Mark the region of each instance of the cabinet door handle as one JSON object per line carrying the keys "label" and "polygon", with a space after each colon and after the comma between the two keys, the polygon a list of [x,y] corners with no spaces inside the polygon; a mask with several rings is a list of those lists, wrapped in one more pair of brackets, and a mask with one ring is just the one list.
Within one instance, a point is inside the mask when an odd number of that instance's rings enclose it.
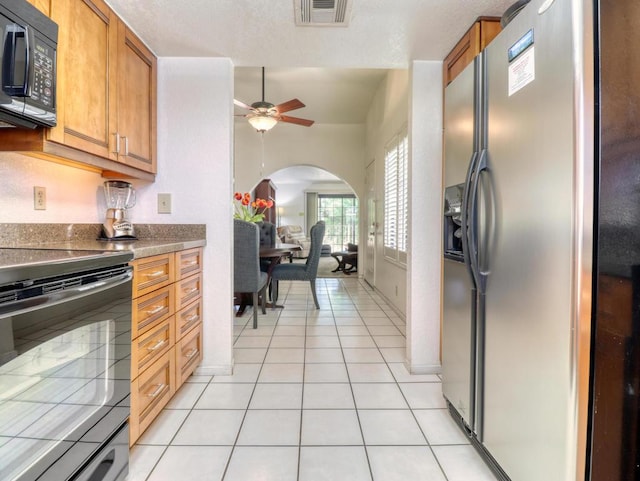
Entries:
{"label": "cabinet door handle", "polygon": [[163,339],[158,341],[152,346],[147,348],[148,351],[151,352],[155,351],[161,348],[169,342],[165,339]]}
{"label": "cabinet door handle", "polygon": [[185,319],[185,321],[189,323],[198,319],[199,317],[199,315],[197,314],[193,314]]}
{"label": "cabinet door handle", "polygon": [[191,288],[187,288],[183,289],[183,293],[186,295],[193,293],[199,290],[198,289],[197,287],[193,287]]}
{"label": "cabinet door handle", "polygon": [[150,309],[145,311],[145,313],[149,315],[153,315],[158,313],[162,311],[166,307],[163,305],[159,305],[161,306],[156,306]]}
{"label": "cabinet door handle", "polygon": [[184,355],[187,360],[189,360],[191,359],[199,353],[199,350],[196,348],[194,348],[192,349],[186,353]]}
{"label": "cabinet door handle", "polygon": [[115,140],[116,142],[114,154],[118,154],[120,153],[120,136],[118,132],[117,132],[112,135],[115,135]]}
{"label": "cabinet door handle", "polygon": [[148,273],[144,273],[145,277],[150,278],[156,278],[161,276],[166,273],[165,272],[164,270],[161,270],[152,272]]}
{"label": "cabinet door handle", "polygon": [[129,145],[128,137],[126,136],[121,137],[124,139],[124,155],[127,156],[129,155]]}
{"label": "cabinet door handle", "polygon": [[157,397],[167,386],[166,384],[162,383],[158,384],[156,388],[151,392],[146,393],[146,396],[153,398]]}

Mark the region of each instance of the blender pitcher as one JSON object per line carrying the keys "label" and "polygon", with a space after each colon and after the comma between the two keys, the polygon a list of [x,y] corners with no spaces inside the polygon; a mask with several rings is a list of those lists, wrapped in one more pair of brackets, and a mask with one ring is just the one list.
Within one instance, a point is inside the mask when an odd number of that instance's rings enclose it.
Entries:
{"label": "blender pitcher", "polygon": [[134,229],[132,224],[126,218],[126,210],[131,208],[135,205],[136,199],[136,195],[135,190],[129,182],[113,180],[104,182],[104,190],[107,209],[105,222],[103,224],[103,237],[109,239],[135,239]]}

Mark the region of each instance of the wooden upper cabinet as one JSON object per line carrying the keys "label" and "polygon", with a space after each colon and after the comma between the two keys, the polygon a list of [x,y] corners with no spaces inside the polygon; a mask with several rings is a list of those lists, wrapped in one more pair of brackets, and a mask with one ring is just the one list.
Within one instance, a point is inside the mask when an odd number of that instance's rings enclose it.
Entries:
{"label": "wooden upper cabinet", "polygon": [[145,171],[156,173],[156,93],[157,64],[155,55],[129,30],[123,22],[119,21],[118,32],[118,74],[117,79],[118,101],[118,111],[117,122],[120,138],[119,153],[122,162]]}
{"label": "wooden upper cabinet", "polygon": [[58,125],[49,131],[49,139],[85,152],[118,161],[115,149],[116,117],[117,108],[115,79],[117,59],[118,18],[102,0],[56,0],[53,4],[52,19],[61,26],[58,47]]}
{"label": "wooden upper cabinet", "polygon": [[0,129],[0,150],[21,152],[50,160],[67,162],[101,172],[107,176],[131,177],[153,180],[156,172],[156,87],[157,65],[155,56],[126,26],[103,0],[29,0],[54,20],[59,26],[57,57],[57,126],[53,128],[23,129]]}
{"label": "wooden upper cabinet", "polygon": [[443,64],[444,88],[490,43],[501,30],[500,21],[500,17],[479,17],[464,35],[444,60]]}

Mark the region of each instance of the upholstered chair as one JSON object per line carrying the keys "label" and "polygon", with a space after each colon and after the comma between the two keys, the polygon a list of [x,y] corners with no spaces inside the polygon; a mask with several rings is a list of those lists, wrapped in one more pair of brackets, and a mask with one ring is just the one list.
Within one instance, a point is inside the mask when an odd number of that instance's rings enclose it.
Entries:
{"label": "upholstered chair", "polygon": [[234,219],[234,293],[251,293],[253,301],[253,329],[257,328],[259,296],[262,295],[262,312],[266,315],[265,302],[265,290],[268,283],[268,273],[260,271],[259,245],[259,227],[254,223]]}
{"label": "upholstered chair", "polygon": [[271,272],[271,276],[273,289],[272,295],[273,303],[276,303],[278,296],[278,281],[283,280],[298,281],[309,281],[316,309],[320,309],[316,292],[316,280],[319,261],[325,229],[324,221],[320,221],[311,228],[310,235],[311,239],[309,252],[305,264],[297,263],[288,263],[276,265]]}
{"label": "upholstered chair", "polygon": [[259,222],[255,224],[257,224],[259,228],[260,232],[260,246],[271,247],[275,247],[276,241],[276,228],[275,224],[268,222]]}
{"label": "upholstered chair", "polygon": [[[260,247],[275,247],[277,238],[276,235],[276,228],[275,224],[268,222],[259,222],[255,224],[257,224],[259,228],[260,236]],[[271,264],[271,259],[260,259],[260,270],[267,273]]]}

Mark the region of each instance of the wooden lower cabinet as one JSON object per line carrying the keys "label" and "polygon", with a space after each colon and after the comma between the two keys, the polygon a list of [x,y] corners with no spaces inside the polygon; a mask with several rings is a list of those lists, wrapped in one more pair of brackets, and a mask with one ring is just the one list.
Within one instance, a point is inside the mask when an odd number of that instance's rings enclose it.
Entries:
{"label": "wooden lower cabinet", "polygon": [[175,358],[175,347],[172,348],[135,379],[132,383],[131,390],[130,440],[131,446],[148,427],[169,401],[176,391]]}
{"label": "wooden lower cabinet", "polygon": [[176,359],[177,363],[176,367],[177,379],[180,386],[190,376],[195,368],[202,359],[202,325],[200,322],[178,342],[176,346]]}
{"label": "wooden lower cabinet", "polygon": [[134,270],[133,294],[131,378],[130,446],[136,442],[202,360],[202,248],[197,248],[156,256],[137,259],[132,262]]}

